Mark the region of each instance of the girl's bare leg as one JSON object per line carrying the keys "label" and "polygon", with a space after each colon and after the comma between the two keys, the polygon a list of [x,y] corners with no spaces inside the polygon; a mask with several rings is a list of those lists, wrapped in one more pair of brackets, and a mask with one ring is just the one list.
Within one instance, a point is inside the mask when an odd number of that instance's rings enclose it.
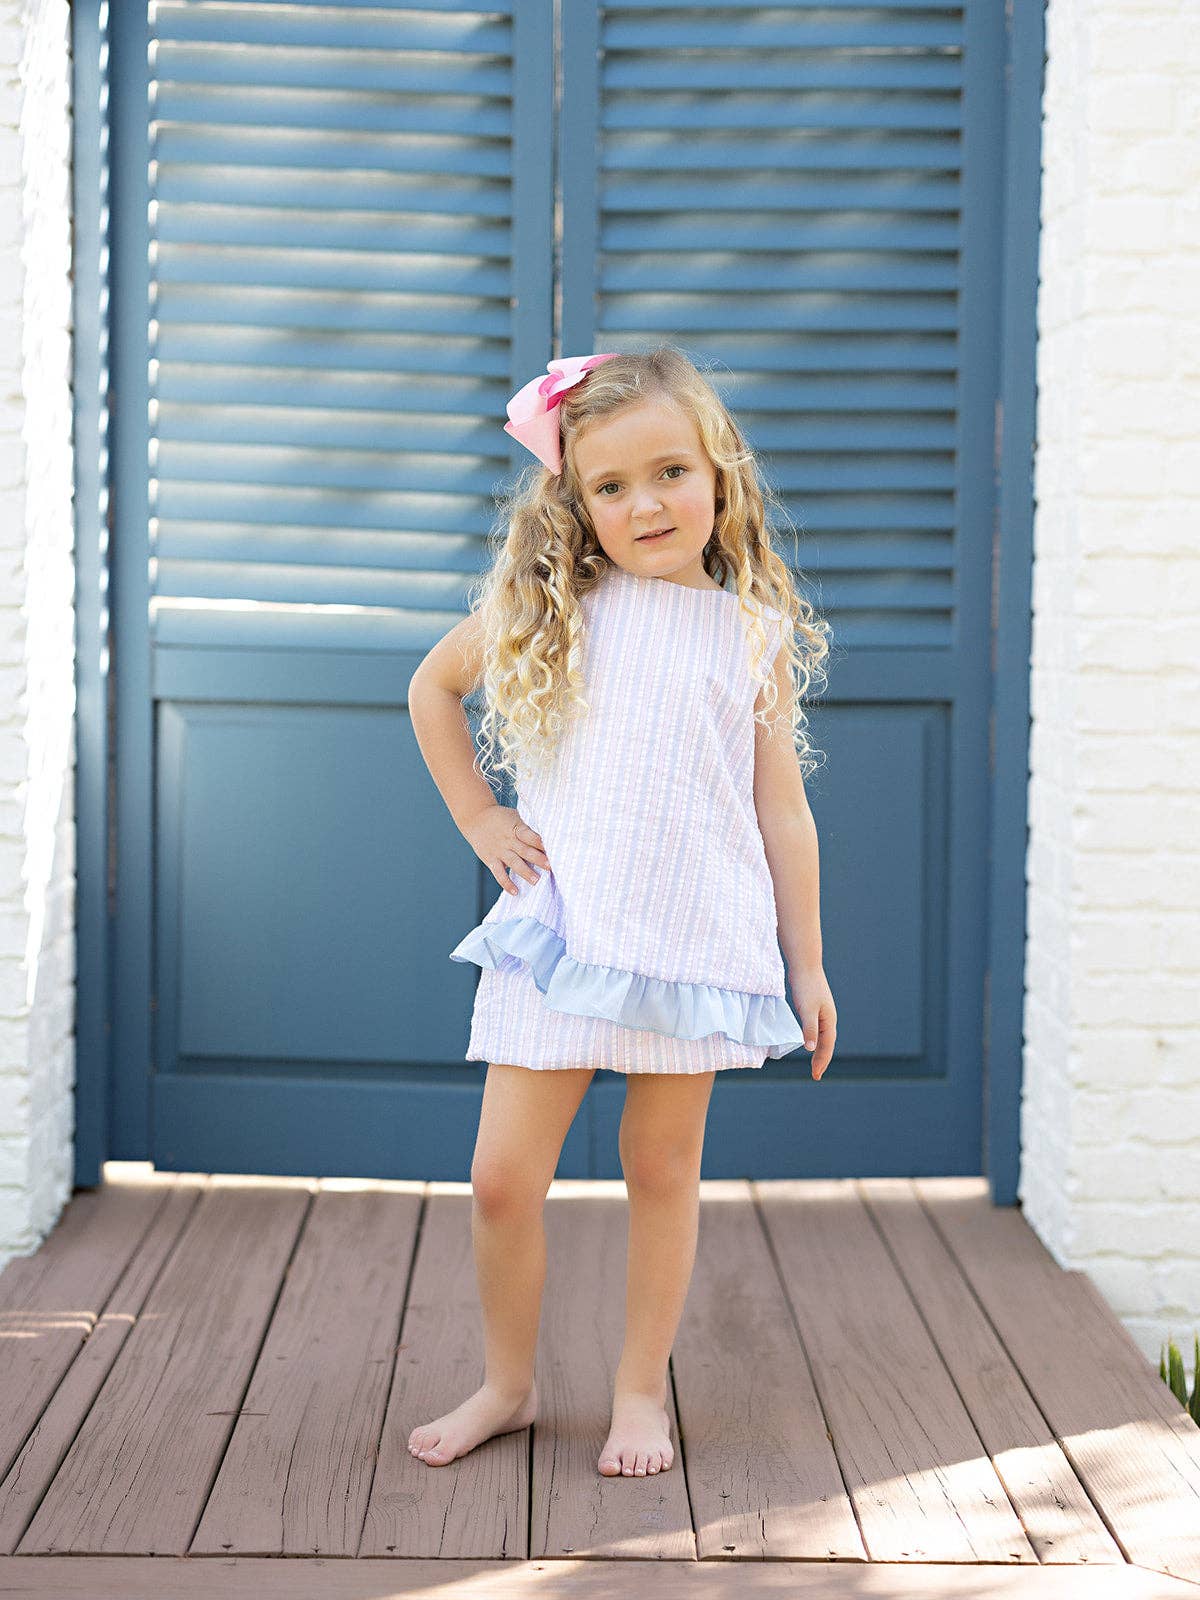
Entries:
{"label": "girl's bare leg", "polygon": [[565,1137],[594,1073],[592,1069],[536,1070],[513,1065],[489,1063],[472,1166],[472,1234],[484,1327],[485,1376],[483,1385],[455,1409],[429,1423],[415,1427],[409,1435],[409,1452],[429,1465],[445,1465],[492,1435],[529,1426],[536,1414],[537,1398],[533,1376],[546,1264],[543,1208]]}
{"label": "girl's bare leg", "polygon": [[665,1406],[668,1358],[681,1317],[694,1264],[698,1230],[700,1171],[706,1116],[716,1071],[697,1074],[629,1074],[618,1145],[629,1198],[625,1343],[615,1378],[611,1428],[597,1464],[603,1475],[651,1475],[672,1465],[674,1454]]}

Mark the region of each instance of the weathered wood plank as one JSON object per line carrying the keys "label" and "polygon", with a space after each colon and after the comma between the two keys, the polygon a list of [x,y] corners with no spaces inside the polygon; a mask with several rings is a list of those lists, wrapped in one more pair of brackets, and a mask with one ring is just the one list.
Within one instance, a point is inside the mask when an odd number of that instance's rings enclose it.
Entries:
{"label": "weathered wood plank", "polygon": [[[904,1278],[1040,1561],[1100,1565],[1125,1560],[1076,1476],[1024,1382],[924,1207],[911,1179],[865,1179],[857,1185]],[[967,1179],[985,1204],[990,1205],[985,1179]],[[981,1274],[992,1273],[995,1264],[989,1258],[978,1263]]]}
{"label": "weathered wood plank", "polygon": [[917,1189],[1076,1472],[1130,1561],[1200,1583],[1200,1430],[1180,1406],[1086,1274],[1061,1269],[1017,1207],[993,1207],[986,1197],[943,1180],[933,1185],[917,1179]]}
{"label": "weathered wood plank", "polygon": [[409,1455],[406,1442],[413,1427],[447,1412],[478,1388],[484,1377],[484,1353],[471,1230],[470,1183],[430,1182],[395,1369],[359,1551],[359,1556],[470,1557],[500,1560],[524,1558],[527,1549],[529,1428],[497,1436],[446,1466],[431,1467]]}
{"label": "weathered wood plank", "polygon": [[404,1292],[421,1204],[421,1185],[368,1185],[329,1180],[319,1186],[216,1481],[188,1553],[195,1554],[306,1555],[354,1556],[358,1548],[396,1352]]}
{"label": "weathered wood plank", "polygon": [[534,1425],[530,1556],[634,1557],[654,1562],[696,1559],[675,1399],[668,1383],[667,1410],[676,1451],[672,1468],[643,1478],[601,1475],[597,1463],[610,1426],[613,1383],[622,1348],[625,1316],[628,1204],[622,1180],[553,1181],[546,1202],[547,1276],[537,1370],[539,1413]]}
{"label": "weathered wood plank", "polygon": [[754,1187],[809,1359],[816,1387],[871,1561],[1036,1562],[1037,1558],[935,1347],[851,1180],[756,1181]]}
{"label": "weathered wood plank", "polygon": [[699,1557],[866,1561],[866,1553],[791,1314],[765,1241],[748,1182],[708,1180],[703,1184],[696,1264],[672,1359]]}
{"label": "weathered wood plank", "polygon": [[9,1260],[0,1276],[0,1330],[4,1352],[4,1380],[0,1387],[0,1473],[7,1474],[36,1422],[94,1326],[95,1322],[169,1191],[160,1174],[138,1172],[125,1180],[106,1183],[94,1190],[77,1192],[66,1204],[54,1228],[34,1253]]}
{"label": "weathered wood plank", "polygon": [[612,1596],[646,1596],[653,1600],[743,1600],[749,1596],[822,1600],[963,1600],[1074,1600],[1196,1600],[1194,1587],[1134,1566],[1106,1567],[1084,1574],[1079,1568],[905,1563],[673,1562],[560,1560],[485,1562],[461,1560],[356,1560],[188,1557],[178,1560],[124,1558],[0,1557],[0,1593],[28,1600],[328,1600],[411,1600],[422,1595],[454,1600],[612,1600]]}
{"label": "weathered wood plank", "polygon": [[288,1258],[311,1197],[308,1183],[284,1179],[227,1178],[222,1174],[202,1196],[18,1548],[18,1553],[182,1554],[191,1539],[239,1409]]}
{"label": "weathered wood plank", "polygon": [[[143,1233],[140,1208],[129,1214],[129,1247],[136,1250],[98,1320],[33,1428],[0,1488],[0,1553],[12,1553],[101,1388],[143,1306],[152,1285],[193,1210],[206,1181],[202,1175],[153,1174],[159,1208],[148,1231]],[[113,1180],[114,1193],[120,1188],[120,1180]],[[83,1239],[77,1241],[78,1249],[86,1249]]]}

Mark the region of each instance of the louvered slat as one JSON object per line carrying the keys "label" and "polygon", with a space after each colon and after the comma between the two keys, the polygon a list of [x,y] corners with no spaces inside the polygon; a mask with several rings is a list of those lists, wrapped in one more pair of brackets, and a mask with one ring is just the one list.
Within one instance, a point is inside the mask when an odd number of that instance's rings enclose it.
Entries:
{"label": "louvered slat", "polygon": [[961,6],[901,3],[776,6],[705,3],[681,9],[640,0],[600,10],[597,348],[665,336],[715,363],[724,394],[740,416],[805,540],[800,559],[821,580],[820,600],[843,645],[946,646],[951,636],[954,603],[960,315],[964,20]]}
{"label": "louvered slat", "polygon": [[151,618],[156,642],[279,641],[279,608],[295,607],[297,633],[319,648],[335,637],[345,647],[348,606],[373,619],[363,638],[431,643],[464,601],[512,448],[497,422],[511,385],[514,289],[513,137],[516,28],[510,5],[211,5],[189,0],[157,0],[150,8],[151,448]]}

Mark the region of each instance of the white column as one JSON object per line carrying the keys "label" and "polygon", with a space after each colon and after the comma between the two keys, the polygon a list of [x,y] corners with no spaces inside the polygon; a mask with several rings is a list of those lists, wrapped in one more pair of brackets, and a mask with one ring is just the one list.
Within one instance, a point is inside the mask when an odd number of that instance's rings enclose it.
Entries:
{"label": "white column", "polygon": [[0,0],[0,1263],[34,1250],[55,1222],[72,1188],[74,1047],[74,673],[70,221],[70,32],[67,0]]}
{"label": "white column", "polygon": [[1024,1213],[1061,1264],[1088,1271],[1152,1363],[1171,1332],[1189,1364],[1200,1315],[1200,29],[1195,4],[1168,0],[1049,0],[1043,134],[1032,695],[1032,742],[1021,1191]]}

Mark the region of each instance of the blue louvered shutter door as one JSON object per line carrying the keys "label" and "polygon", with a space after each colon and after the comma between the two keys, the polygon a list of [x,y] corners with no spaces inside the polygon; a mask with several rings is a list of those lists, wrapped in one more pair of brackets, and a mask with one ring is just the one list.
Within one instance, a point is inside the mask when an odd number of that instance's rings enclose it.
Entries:
{"label": "blue louvered shutter door", "polygon": [[[404,6],[154,3],[141,51],[147,72],[148,581],[145,650],[154,708],[155,979],[152,1100],[153,1154],[166,1165],[253,1162],[253,1170],[433,1171],[452,1156],[418,1125],[443,1073],[461,1076],[475,973],[445,956],[484,907],[484,874],[450,820],[418,752],[404,701],[411,670],[464,611],[495,503],[518,449],[502,431],[506,396],[551,355],[551,3]],[[125,99],[139,69],[138,26],[120,18]]]}
{"label": "blue louvered shutter door", "polygon": [[982,0],[972,4],[695,4],[682,9],[636,0],[610,7],[587,0],[564,9],[564,101],[580,113],[563,127],[563,347],[634,348],[668,338],[700,360],[745,427],[800,536],[779,541],[836,634],[828,695],[811,714],[813,738],[829,759],[807,786],[820,833],[825,966],[840,1009],[836,1070],[813,1086],[803,1051],[794,1055],[793,1111],[762,1127],[757,1171],[980,1171],[981,1053],[986,880],[989,639],[1004,7]]}

